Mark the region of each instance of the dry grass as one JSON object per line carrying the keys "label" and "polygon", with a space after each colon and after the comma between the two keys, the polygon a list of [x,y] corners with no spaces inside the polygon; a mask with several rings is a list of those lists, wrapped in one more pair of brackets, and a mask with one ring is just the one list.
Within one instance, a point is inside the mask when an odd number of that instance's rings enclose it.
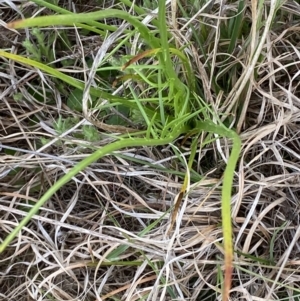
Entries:
{"label": "dry grass", "polygon": [[[181,208],[174,231],[168,237],[167,233],[170,222],[170,209],[181,186],[185,165],[180,164],[171,147],[130,149],[106,157],[92,165],[57,193],[40,211],[0,257],[0,300],[162,300],[219,300],[223,251],[221,244],[222,240],[220,202],[222,172],[224,168],[224,141],[219,141],[200,147],[194,169],[204,179],[192,182]],[[240,113],[239,129],[243,142],[243,150],[236,174],[232,204],[232,219],[234,227],[235,267],[230,300],[300,300],[300,289],[299,200],[300,163],[299,131],[300,101],[299,4],[291,0],[283,4],[278,13],[280,17],[268,33],[257,66],[256,73],[235,100],[237,105],[230,112],[239,112],[241,104],[248,104],[244,115]],[[66,105],[66,98],[54,80],[37,70],[4,59],[0,60],[0,178],[0,240],[4,238],[26,213],[31,203],[37,201],[44,192],[76,163],[91,152],[82,143],[88,143],[73,133],[80,132],[81,116]],[[236,2],[222,7],[223,16],[220,15],[220,5],[216,3],[212,6],[210,22],[211,30],[206,46],[206,58],[194,43],[193,37],[184,25],[187,21],[184,16],[179,16],[175,27],[170,16],[170,26],[180,45],[191,39],[193,43],[186,48],[208,103],[222,116],[228,108],[232,90],[217,94],[210,78],[220,76],[229,65],[238,62],[239,66],[232,76],[232,89],[251,61],[251,45],[240,44],[241,48],[235,50],[228,66],[220,67],[222,62],[218,57],[225,42],[217,34],[227,13],[236,9]],[[81,72],[85,66],[82,57],[94,58],[100,42],[96,36],[79,37],[77,30],[68,30],[67,35],[73,46],[56,53],[57,68]],[[4,23],[21,17],[20,12],[27,15],[37,13],[39,8],[28,1],[23,7],[17,1],[6,1],[0,6]],[[25,35],[32,38],[30,32],[10,32],[0,27],[0,44],[12,52],[25,53],[21,43]],[[59,116],[78,118],[69,132],[57,141],[58,130],[56,124]],[[74,7],[81,11],[90,11],[94,3],[84,6],[81,1],[75,1]],[[191,21],[197,29],[201,15],[191,9]],[[102,132],[101,140],[89,143],[96,147],[109,142],[109,137]],[[252,9],[251,3],[247,2],[245,18],[250,22]],[[74,65],[62,65],[58,63],[76,57]],[[56,39],[61,42],[62,38],[57,30]],[[97,7],[113,5],[104,2]],[[48,30],[47,38],[54,33]]]}

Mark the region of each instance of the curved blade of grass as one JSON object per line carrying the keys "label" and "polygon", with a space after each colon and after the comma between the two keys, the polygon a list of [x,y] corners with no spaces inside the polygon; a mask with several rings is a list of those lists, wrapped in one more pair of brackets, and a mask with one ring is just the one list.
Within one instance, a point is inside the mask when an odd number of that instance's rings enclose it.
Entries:
{"label": "curved blade of grass", "polygon": [[160,138],[125,138],[112,143],[101,148],[96,151],[88,157],[83,160],[77,164],[65,175],[56,182],[41,198],[32,208],[27,215],[16,227],[4,240],[0,246],[0,252],[1,254],[16,236],[23,227],[29,222],[33,215],[35,215],[48,199],[54,195],[62,186],[69,182],[72,178],[82,171],[88,166],[94,162],[98,160],[104,156],[113,152],[127,147],[149,146],[153,146],[164,145],[173,142],[180,135],[188,131],[190,129],[184,125],[191,117],[188,115],[179,119],[181,120],[177,122],[172,121],[171,123],[166,126],[166,131],[162,130]]}
{"label": "curved blade of grass", "polygon": [[28,19],[20,20],[15,21],[7,24],[8,28],[15,28],[15,29],[27,27],[42,27],[60,25],[72,25],[80,23],[89,23],[89,22],[106,18],[119,18],[125,20],[135,27],[139,32],[142,37],[153,48],[160,48],[159,40],[152,35],[150,30],[136,18],[127,13],[127,12],[115,9],[107,9],[103,10],[89,13],[71,14],[58,15],[52,16],[45,16]]}
{"label": "curved blade of grass", "polygon": [[[77,24],[78,26],[91,31],[99,34],[103,36],[103,35],[107,34],[103,31],[98,29],[99,28],[113,32],[119,29],[115,26],[105,24],[91,20],[91,21],[87,23],[90,25],[82,24]],[[64,14],[76,15],[77,14],[58,6],[43,0],[34,0],[31,2],[33,2],[41,6],[41,7],[45,7],[50,9],[57,13]]]}
{"label": "curved blade of grass", "polygon": [[28,213],[28,214],[16,227],[4,240],[0,247],[0,252],[1,254],[16,236],[19,232],[30,220],[39,210],[45,203],[51,197],[64,185],[69,182],[72,178],[82,171],[88,166],[102,157],[113,152],[127,147],[150,146],[164,145],[172,142],[184,131],[184,127],[181,125],[177,125],[169,136],[157,139],[137,138],[126,138],[115,142],[105,146],[101,148],[77,164],[65,175],[56,182],[41,198],[32,208]]}
{"label": "curved blade of grass", "polygon": [[[90,21],[88,24],[92,25],[91,26],[87,26],[84,24],[77,24],[83,28],[102,34],[102,32],[96,28],[101,28],[104,30],[112,31],[116,31],[118,27],[111,25],[109,25],[94,21]],[[77,14],[58,6],[43,0],[31,0],[42,7],[46,7],[58,13],[63,14]],[[124,0],[120,1],[122,2],[129,7],[134,9],[134,10],[138,15],[143,16],[141,15],[145,15],[148,13],[140,6],[136,5],[129,1]],[[154,19],[152,22],[153,25],[157,27],[158,23],[158,21]]]}
{"label": "curved blade of grass", "polygon": [[229,293],[231,285],[233,253],[232,232],[231,209],[231,193],[232,187],[235,168],[238,160],[241,148],[241,140],[239,136],[234,131],[221,126],[215,124],[209,120],[198,122],[196,127],[198,130],[202,130],[213,133],[230,138],[231,138],[233,142],[233,146],[225,169],[222,188],[222,227],[224,239],[224,246],[225,256],[224,261],[225,265],[224,286],[222,297],[222,300],[225,301],[229,300]]}

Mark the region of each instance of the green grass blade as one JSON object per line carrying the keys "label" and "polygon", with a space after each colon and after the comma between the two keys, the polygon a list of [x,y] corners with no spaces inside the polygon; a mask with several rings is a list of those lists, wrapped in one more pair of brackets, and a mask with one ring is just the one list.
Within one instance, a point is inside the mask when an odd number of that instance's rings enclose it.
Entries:
{"label": "green grass blade", "polygon": [[245,2],[244,0],[240,0],[239,3],[237,14],[234,19],[234,23],[233,27],[232,32],[228,33],[230,34],[230,43],[228,47],[228,53],[231,54],[235,48],[241,32],[243,24],[244,14],[243,12],[245,8]]}
{"label": "green grass blade", "polygon": [[167,137],[158,139],[134,138],[129,138],[117,141],[101,148],[86,158],[76,165],[65,175],[56,182],[42,197],[32,208],[29,212],[27,216],[22,220],[12,232],[8,235],[0,246],[0,253],[4,251],[5,249],[11,242],[16,236],[19,232],[30,220],[38,211],[50,197],[54,195],[61,187],[67,183],[75,176],[82,171],[88,166],[102,157],[115,151],[128,147],[147,146],[151,146],[164,145],[170,143],[179,136],[182,132],[182,126],[176,126],[172,134]]}
{"label": "green grass blade", "polygon": [[94,20],[98,20],[112,17],[121,19],[125,20],[135,27],[151,48],[160,48],[159,39],[155,38],[151,33],[149,29],[136,18],[132,16],[127,12],[115,9],[108,9],[89,13],[75,14],[69,14],[50,16],[46,16],[38,17],[30,19],[19,20],[8,24],[9,28],[16,28],[14,29],[29,27],[42,27],[60,25],[69,25],[71,26],[80,23],[88,23]]}
{"label": "green grass blade", "polygon": [[232,235],[231,207],[231,196],[234,173],[237,162],[240,154],[241,146],[241,140],[239,136],[233,131],[221,126],[216,125],[212,121],[206,120],[208,121],[198,122],[197,125],[198,129],[224,136],[232,139],[233,143],[232,149],[227,164],[224,174],[222,189],[222,225],[224,241],[225,259],[225,279],[223,296],[223,300],[227,300],[231,283],[232,271],[233,250]]}
{"label": "green grass blade", "polygon": [[[96,33],[100,34],[101,36],[105,35],[105,31],[115,32],[118,28],[115,26],[102,23],[92,20],[90,22],[86,22],[90,25],[82,24],[77,24],[78,26]],[[45,7],[50,9],[60,14],[64,14],[77,15],[77,14],[65,9],[61,7],[48,2],[49,1],[39,0],[34,0],[31,2],[33,2],[41,6],[41,7]],[[101,28],[101,30],[98,29]]]}

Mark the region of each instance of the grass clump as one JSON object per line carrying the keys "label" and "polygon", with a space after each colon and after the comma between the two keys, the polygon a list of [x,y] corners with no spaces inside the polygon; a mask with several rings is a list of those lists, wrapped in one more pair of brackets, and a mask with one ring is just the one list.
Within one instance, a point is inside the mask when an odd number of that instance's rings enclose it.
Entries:
{"label": "grass clump", "polygon": [[[13,34],[15,29],[25,28],[27,36],[22,43],[0,50],[1,64],[5,88],[3,110],[8,117],[2,127],[3,147],[7,156],[2,176],[7,184],[1,201],[3,228],[1,250],[9,275],[15,277],[21,270],[12,271],[8,267],[30,262],[26,286],[3,280],[12,289],[1,292],[7,298],[19,298],[25,289],[32,298],[67,300],[77,298],[85,300],[108,299],[189,300],[241,298],[268,298],[272,295],[282,299],[298,294],[297,283],[287,284],[284,280],[288,272],[298,273],[297,268],[289,268],[288,261],[296,246],[296,239],[288,239],[285,233],[292,233],[280,210],[285,201],[294,205],[296,197],[291,178],[285,179],[286,174],[296,173],[295,160],[296,148],[292,123],[297,117],[296,103],[297,87],[295,83],[297,59],[285,56],[284,50],[293,54],[297,31],[286,37],[282,20],[288,16],[290,24],[296,24],[298,16],[291,12],[291,4],[262,1],[250,4],[245,1],[231,2],[225,6],[212,2],[165,1],[134,3],[124,0],[111,7],[109,1],[86,3],[77,0],[71,8],[65,2],[36,0],[25,8],[6,7],[12,16],[5,20]],[[29,7],[34,18],[17,21],[16,13],[27,16]],[[277,193],[272,187],[282,187],[282,181],[290,181],[289,188]],[[289,85],[280,79],[289,76]],[[22,254],[16,259],[12,253]]]}

